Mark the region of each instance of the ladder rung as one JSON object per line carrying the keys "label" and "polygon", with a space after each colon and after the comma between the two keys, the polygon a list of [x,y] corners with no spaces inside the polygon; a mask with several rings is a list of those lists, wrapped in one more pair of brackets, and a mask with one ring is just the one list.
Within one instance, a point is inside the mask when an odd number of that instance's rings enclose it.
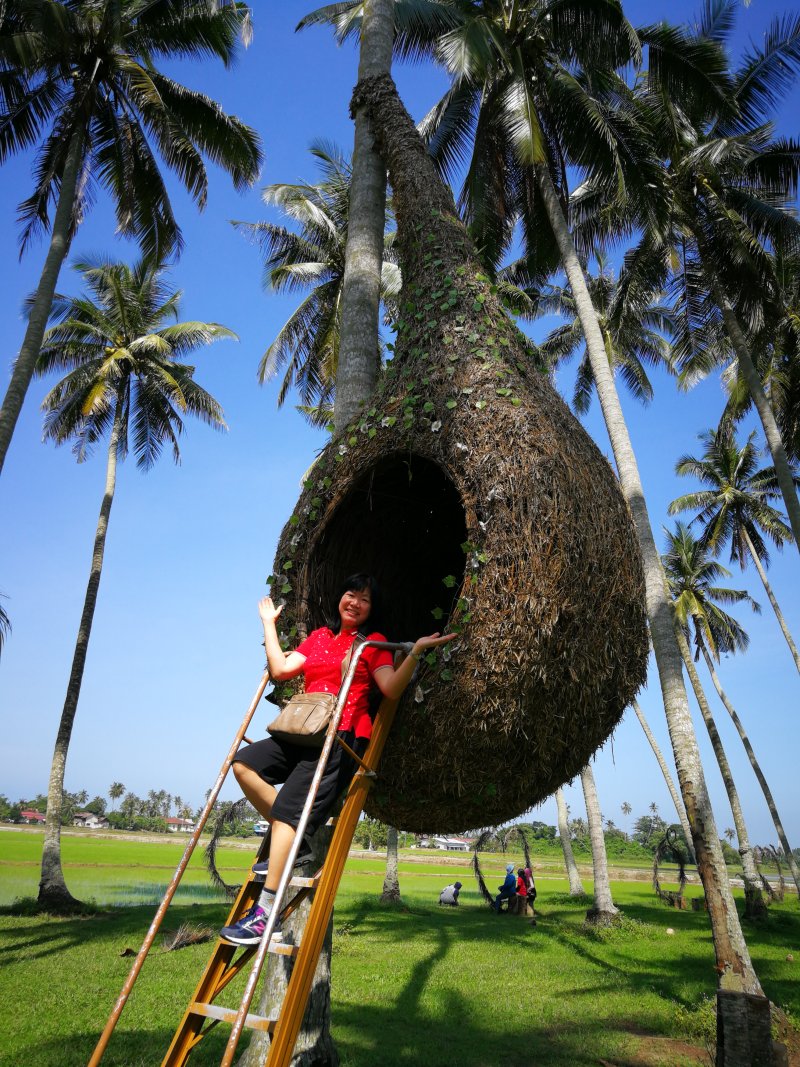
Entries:
{"label": "ladder rung", "polygon": [[[190,1004],[189,1009],[191,1013],[231,1024],[235,1023],[237,1016],[237,1009],[224,1007],[209,1003],[203,1003],[195,1001]],[[276,1021],[254,1014],[247,1014],[244,1024],[247,1028],[269,1033],[275,1029]]]}
{"label": "ladder rung", "polygon": [[296,876],[290,879],[289,886],[293,888],[297,888],[316,889],[320,881],[321,876],[305,877]]}
{"label": "ladder rung", "polygon": [[267,952],[274,954],[289,957],[297,957],[299,950],[299,945],[290,944],[279,941],[270,941]]}

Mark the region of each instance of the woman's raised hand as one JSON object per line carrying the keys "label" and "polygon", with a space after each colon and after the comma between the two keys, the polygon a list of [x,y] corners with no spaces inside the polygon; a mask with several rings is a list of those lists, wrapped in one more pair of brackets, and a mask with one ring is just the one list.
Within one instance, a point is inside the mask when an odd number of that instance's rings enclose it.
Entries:
{"label": "woman's raised hand", "polygon": [[283,605],[275,606],[270,596],[268,596],[261,599],[258,604],[258,609],[259,615],[263,623],[275,622],[280,615],[283,609]]}

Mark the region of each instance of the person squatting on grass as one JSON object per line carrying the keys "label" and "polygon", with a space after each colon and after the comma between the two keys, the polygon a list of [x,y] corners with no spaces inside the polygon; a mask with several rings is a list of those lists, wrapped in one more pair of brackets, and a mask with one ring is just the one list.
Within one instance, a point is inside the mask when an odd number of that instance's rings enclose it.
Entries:
{"label": "person squatting on grass", "polygon": [[[234,925],[223,927],[219,935],[231,944],[258,945],[274,907],[276,893],[292,844],[321,753],[271,736],[240,749],[233,762],[233,772],[245,796],[271,826],[269,861],[254,865],[255,874],[265,874],[265,887],[257,903]],[[279,683],[303,675],[306,692],[338,693],[341,683],[343,661],[361,632],[367,632],[367,640],[384,641],[388,640],[378,629],[380,617],[380,594],[375,578],[362,572],[346,579],[336,597],[329,625],[313,631],[293,652],[282,651],[275,624],[283,609],[266,596],[259,603],[270,676]],[[369,706],[370,689],[373,683],[385,698],[398,699],[406,689],[423,652],[454,639],[455,633],[443,637],[436,633],[416,640],[408,657],[395,671],[391,651],[368,647],[359,660],[339,725],[339,735],[360,758],[366,751],[372,728]],[[340,745],[333,746],[305,831],[308,838],[325,822],[339,795],[349,785],[357,765]],[[311,849],[302,846],[296,862],[302,862]],[[272,936],[277,940],[281,935],[278,923]]]}
{"label": "person squatting on grass", "polygon": [[440,894],[439,901],[440,905],[458,906],[458,895],[463,884],[456,880],[456,882],[444,888]]}
{"label": "person squatting on grass", "polygon": [[503,900],[508,900],[510,904],[511,899],[515,896],[517,883],[514,873],[514,864],[509,862],[506,866],[506,875],[503,883],[498,887],[500,891],[496,897],[493,907],[498,914],[501,910]]}

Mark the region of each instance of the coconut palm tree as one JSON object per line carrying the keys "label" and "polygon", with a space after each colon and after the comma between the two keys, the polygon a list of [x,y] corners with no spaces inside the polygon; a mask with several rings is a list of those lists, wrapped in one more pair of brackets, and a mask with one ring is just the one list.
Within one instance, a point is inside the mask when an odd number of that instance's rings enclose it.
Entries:
{"label": "coconut palm tree", "polygon": [[770,562],[766,539],[780,549],[794,538],[783,516],[770,502],[781,496],[773,468],[758,468],[759,451],[754,444],[755,432],[751,433],[743,446],[739,445],[732,431],[724,426],[715,431],[710,429],[699,436],[704,446],[700,459],[689,455],[682,456],[676,465],[676,474],[696,477],[705,488],[676,498],[668,507],[671,515],[689,511],[698,512],[692,522],[702,523],[701,544],[716,553],[730,540],[730,559],[744,569],[748,560],[753,562],[790,650],[796,666],[800,672],[800,655],[767,577],[766,568]]}
{"label": "coconut palm tree", "polygon": [[679,821],[684,834],[690,858],[693,863],[695,859],[692,841],[692,836],[684,805],[676,788],[665,759],[638,702],[634,699],[631,705],[644,732],[658,763],[674,804]]}
{"label": "coconut palm tree", "polygon": [[[671,263],[685,324],[674,354],[685,383],[689,386],[733,354],[762,424],[795,541],[800,543],[800,505],[777,420],[750,352],[754,337],[780,290],[767,249],[770,245],[796,246],[800,234],[800,222],[794,213],[794,196],[800,180],[800,143],[789,138],[775,138],[771,123],[776,107],[800,71],[800,14],[775,17],[761,47],[752,47],[736,70],[720,68],[720,85],[728,84],[723,96],[682,91],[663,64],[652,64],[637,93],[643,117],[653,134],[659,156],[666,161],[666,182],[658,187],[658,196],[666,194],[665,211],[651,211],[651,219],[665,219],[664,225],[647,226],[640,248],[661,248],[665,263]],[[735,26],[736,0],[716,0],[706,5],[696,41],[718,49],[719,60],[726,61],[725,46]]]}
{"label": "coconut palm tree", "polygon": [[[800,874],[785,832],[770,788],[739,717],[721,684],[714,663],[719,661],[721,655],[744,651],[749,643],[748,635],[737,621],[720,607],[720,603],[748,603],[757,611],[759,607],[746,592],[719,587],[715,583],[722,577],[729,577],[730,573],[710,557],[701,542],[694,539],[686,526],[678,522],[675,533],[668,534],[668,551],[665,557],[665,567],[675,603],[678,622],[687,632],[692,628],[697,655],[702,655],[718,694],[735,725],[762,790],[793,877],[800,893]],[[748,847],[747,837],[743,841],[738,824],[736,829],[740,850]]]}
{"label": "coconut palm tree", "polygon": [[123,783],[117,781],[112,783],[108,790],[109,796],[112,802],[112,810],[113,812],[115,802],[121,798],[125,794],[126,788]]}
{"label": "coconut palm tree", "polygon": [[593,907],[587,913],[587,919],[595,924],[608,925],[620,913],[613,901],[610,884],[602,820],[594,777],[589,764],[581,772],[581,779],[587,811],[587,819],[592,849],[593,871]]}
{"label": "coconut palm tree", "polygon": [[[346,247],[351,198],[352,166],[336,146],[318,140],[309,149],[321,168],[321,179],[318,183],[272,184],[261,193],[265,204],[279,208],[298,229],[266,222],[254,223],[234,222],[234,226],[257,244],[264,259],[264,283],[275,292],[308,292],[267,349],[257,369],[261,384],[285,371],[277,401],[281,407],[293,383],[298,389],[303,412],[313,425],[326,425],[331,419],[339,362]],[[387,212],[384,224],[380,295],[389,305],[400,289],[400,273],[391,253],[393,235],[386,231],[391,219]],[[376,367],[381,365],[382,346],[378,338],[373,356]]]}
{"label": "coconut palm tree", "polygon": [[111,192],[120,233],[137,237],[145,253],[162,255],[180,247],[180,233],[158,163],[159,156],[201,209],[206,204],[208,183],[203,156],[226,169],[239,189],[254,182],[262,160],[258,135],[204,94],[190,89],[156,68],[160,60],[216,57],[228,67],[236,58],[238,38],[249,31],[250,9],[241,2],[194,0],[161,0],[157,4],[131,0],[100,4],[93,0],[20,0],[0,6],[0,164],[12,154],[37,146],[33,192],[20,206],[23,253],[37,235],[50,230],[51,239],[40,279],[30,310],[26,332],[0,412],[0,470],[37,361],[59,274],[76,229],[90,207],[97,185]]}
{"label": "coconut palm tree", "polygon": [[576,864],[572,847],[568,819],[568,810],[561,787],[554,792],[557,808],[557,820],[559,832],[569,883],[569,892],[571,896],[584,896],[584,890]]}
{"label": "coconut palm tree", "polygon": [[693,627],[695,642],[702,641],[704,633],[715,648],[721,643],[724,650],[746,646],[748,638],[741,626],[714,601],[731,602],[747,600],[758,610],[758,605],[744,592],[722,588],[712,584],[720,577],[729,574],[722,566],[709,558],[694,539],[684,524],[678,522],[675,533],[666,531],[665,573],[675,609],[677,633],[685,664],[721,773],[731,808],[742,860],[748,916],[755,917],[763,911],[764,905],[756,867],[737,787],[715,721],[693,661],[686,636]]}
{"label": "coconut palm tree", "polygon": [[216,323],[177,321],[180,294],[167,288],[164,266],[143,259],[133,267],[106,261],[77,263],[89,294],[72,299],[57,296],[54,303],[58,321],[47,333],[35,369],[39,376],[66,369],[69,373],[45,396],[45,438],[59,445],[71,440],[78,462],[85,460],[98,442],[108,435],[105,487],[96,531],[88,584],[51,767],[39,897],[40,905],[50,908],[68,907],[75,903],[66,886],[61,865],[60,830],[64,770],[79,697],[101,575],[108,524],[116,486],[117,462],[133,450],[140,468],[147,471],[156,461],[165,443],[170,446],[176,463],[181,458],[178,441],[187,413],[218,429],[225,428],[221,410],[214,398],[194,381],[195,367],[179,360],[213,341],[236,335]]}
{"label": "coconut palm tree", "polygon": [[[660,277],[653,284],[638,271],[624,272],[617,279],[602,252],[597,254],[598,272],[588,279],[589,291],[602,334],[609,364],[624,382],[631,394],[643,404],[652,400],[653,390],[645,368],[646,364],[671,370],[670,349],[664,335],[673,329],[671,309],[661,301]],[[573,393],[573,407],[581,414],[588,412],[594,387],[594,378],[582,328],[571,290],[551,284],[538,295],[537,310],[541,313],[555,313],[566,317],[569,321],[551,332],[540,344],[539,351],[546,364],[555,367],[582,350]]]}
{"label": "coconut palm tree", "polygon": [[[596,4],[580,0],[523,0],[509,5],[499,0],[451,0],[439,4],[397,0],[396,52],[442,60],[453,77],[451,87],[423,124],[432,151],[446,169],[470,158],[461,204],[486,261],[498,262],[512,241],[515,221],[520,220],[527,244],[537,244],[537,270],[548,257],[541,246],[557,249],[581,321],[604,420],[609,434],[622,489],[636,526],[645,570],[647,611],[673,750],[711,920],[719,974],[743,992],[762,993],[738,920],[702,768],[682,674],[682,661],[638,468],[581,261],[567,218],[567,165],[571,163],[601,184],[608,203],[628,203],[647,216],[659,200],[648,193],[663,183],[662,169],[634,110],[625,83],[613,73],[616,66],[639,57],[639,40],[616,2]],[[662,26],[647,30],[651,66],[669,58],[672,80],[697,81],[716,89],[714,75],[725,63],[716,48],[694,45],[687,35]],[[360,4],[355,0],[321,9],[305,20],[334,23],[340,38],[359,33]]]}

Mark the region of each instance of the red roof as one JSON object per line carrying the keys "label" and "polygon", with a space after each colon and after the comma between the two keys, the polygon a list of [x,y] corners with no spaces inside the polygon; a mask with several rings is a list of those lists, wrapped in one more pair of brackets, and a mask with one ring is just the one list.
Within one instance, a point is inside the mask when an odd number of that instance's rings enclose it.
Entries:
{"label": "red roof", "polygon": [[44,815],[39,812],[35,810],[25,810],[20,812],[20,817],[24,818],[33,819],[36,821],[46,821]]}

